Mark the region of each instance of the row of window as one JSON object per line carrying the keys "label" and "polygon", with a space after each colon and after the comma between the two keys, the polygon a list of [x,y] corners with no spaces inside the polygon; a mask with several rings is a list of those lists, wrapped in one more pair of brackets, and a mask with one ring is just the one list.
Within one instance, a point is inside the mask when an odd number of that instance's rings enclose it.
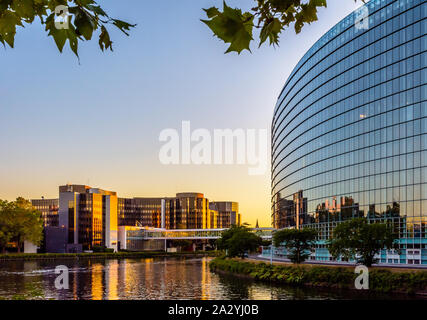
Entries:
{"label": "row of window", "polygon": [[[350,90],[369,80],[362,78],[372,73],[376,73],[374,78],[387,80],[403,73],[408,73],[421,67],[426,58],[418,54],[426,51],[425,38],[426,37],[422,36],[406,43],[401,43],[391,50],[385,52],[379,51],[374,55],[364,58],[363,51],[357,52],[350,56],[346,68],[340,67],[339,62],[329,69],[326,70],[322,73],[315,73],[312,78],[301,86],[296,94],[289,97],[291,101],[280,103],[281,110],[279,117],[274,125],[273,136],[273,142],[278,138],[276,133],[281,130],[301,112],[302,108],[315,102],[317,103],[323,92],[327,92],[340,87],[344,84],[348,84],[345,88],[344,93],[355,92]],[[427,34],[427,23],[425,19],[419,23],[425,25],[422,35]],[[408,59],[408,61],[402,61],[402,58]],[[388,78],[384,78],[387,74]]]}
{"label": "row of window", "polygon": [[[427,149],[427,140],[425,135],[427,132],[427,116],[419,119],[407,121],[405,117],[400,115],[407,114],[409,110],[413,111],[411,107],[398,109],[392,112],[375,116],[362,120],[315,138],[293,151],[286,149],[288,153],[286,157],[280,159],[277,163],[273,160],[272,176],[273,182],[273,186],[286,175],[281,175],[280,179],[275,178],[285,167],[288,175],[304,167],[311,171],[310,166],[325,160],[332,161],[336,158],[338,162],[344,161],[345,165],[351,165],[358,161],[366,161],[389,157],[393,155],[408,153]],[[421,105],[423,113],[427,113],[427,101],[416,106],[417,110]],[[397,124],[393,124],[395,118]],[[405,122],[399,123],[400,119]],[[333,168],[337,168],[334,164]]]}
{"label": "row of window", "polygon": [[[276,105],[272,130],[272,218],[280,222],[274,226],[292,226],[296,224],[318,224],[361,216],[365,216],[373,219],[399,217],[410,219],[427,216],[427,3],[415,0],[381,0],[368,3],[370,28],[360,33],[353,26],[355,13],[346,18],[317,42],[298,64],[285,85]],[[425,238],[425,228],[397,227],[401,237]],[[300,201],[301,207],[296,206],[295,197],[298,193]],[[330,231],[322,229],[322,237],[327,237]]]}
{"label": "row of window", "polygon": [[[354,13],[351,14],[333,28],[327,33],[312,47],[298,64],[292,73],[284,87],[281,95],[278,100],[281,101],[284,96],[288,95],[295,83],[299,82],[309,70],[316,67],[322,63],[322,61],[328,62],[327,67],[343,59],[342,58],[362,49],[366,44],[370,44],[380,38],[384,38],[387,34],[391,34],[402,27],[411,23],[404,18],[400,20],[399,16],[394,19],[395,23],[386,27],[385,21],[393,16],[398,15],[402,16],[402,12],[409,8],[417,8],[416,21],[426,16],[426,6],[418,6],[422,1],[409,1],[405,4],[406,1],[394,1],[398,5],[394,11],[390,10],[392,1],[386,0],[387,3],[377,4],[375,9],[371,7],[370,14],[370,23],[368,31],[362,31],[354,29]],[[344,22],[346,31],[340,34],[336,30],[341,28]],[[335,36],[335,39],[324,46],[324,42]],[[387,6],[377,12],[378,5]],[[320,74],[323,70],[317,70],[312,74]],[[378,25],[383,26],[382,30],[378,30]],[[405,6],[400,9],[399,4]],[[277,116],[275,113],[275,121],[277,121]],[[321,44],[321,50],[317,50]],[[375,2],[371,1],[370,6]],[[316,54],[311,54],[316,50]],[[277,114],[278,109],[274,110]],[[300,88],[305,85],[299,85]],[[345,40],[346,44],[342,45]]]}
{"label": "row of window", "polygon": [[[301,104],[296,110],[297,114],[293,117],[287,117],[278,127],[279,132],[273,140],[272,147],[274,158],[280,150],[302,134],[315,128],[319,125],[323,124],[324,119],[331,121],[336,117],[343,117],[346,112],[370,103],[377,103],[378,99],[390,96],[402,92],[402,98],[397,99],[395,104],[388,104],[390,108],[402,107],[417,102],[422,101],[421,97],[426,95],[421,91],[426,89],[419,86],[426,84],[427,51],[400,62],[395,66],[406,65],[408,61],[420,59],[421,63],[417,68],[410,71],[403,72],[397,71],[399,76],[394,75],[394,72],[387,72],[387,68],[370,74],[365,74],[356,81],[350,82],[341,82],[341,86],[334,86],[328,90],[319,91],[318,95],[325,95],[320,100],[318,99],[314,104],[310,103]],[[328,114],[332,115],[329,119],[324,116]],[[391,71],[394,66],[389,66]],[[310,99],[315,98],[311,94]],[[343,123],[338,120],[337,123]],[[336,101],[331,104],[332,100]]]}
{"label": "row of window", "polygon": [[[427,150],[422,152],[418,152],[396,156],[385,159],[380,159],[373,161],[360,162],[352,165],[347,165],[342,167],[338,165],[334,169],[300,179],[296,180],[292,177],[288,177],[280,181],[273,189],[273,195],[280,193],[282,197],[291,200],[294,194],[300,190],[304,190],[304,194],[311,199],[320,198],[324,196],[315,197],[317,188],[334,184],[336,185],[329,188],[335,188],[338,192],[331,193],[334,195],[379,189],[379,188],[403,186],[417,184],[427,183],[427,169],[426,162]],[[320,165],[315,165],[316,170],[326,170]],[[298,178],[298,174],[293,176]],[[302,173],[302,170],[296,173]]]}

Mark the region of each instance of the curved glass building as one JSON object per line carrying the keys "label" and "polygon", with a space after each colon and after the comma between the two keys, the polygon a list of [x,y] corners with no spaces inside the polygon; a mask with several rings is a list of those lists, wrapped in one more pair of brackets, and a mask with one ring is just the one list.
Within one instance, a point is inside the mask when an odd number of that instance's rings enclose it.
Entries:
{"label": "curved glass building", "polygon": [[275,107],[272,125],[272,221],[274,228],[300,227],[309,226],[319,229],[319,239],[317,247],[311,259],[332,260],[324,244],[332,230],[339,222],[356,217],[366,217],[373,220],[391,221],[400,236],[401,253],[383,250],[380,259],[381,263],[427,264],[427,71],[427,2],[419,0],[372,0],[360,9],[352,13],[327,32],[301,59],[286,82]]}

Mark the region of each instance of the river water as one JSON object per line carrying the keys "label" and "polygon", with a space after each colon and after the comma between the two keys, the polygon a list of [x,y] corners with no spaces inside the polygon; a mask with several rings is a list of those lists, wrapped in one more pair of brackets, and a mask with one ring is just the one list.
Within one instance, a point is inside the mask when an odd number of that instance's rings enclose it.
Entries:
{"label": "river water", "polygon": [[[259,299],[265,300],[276,299],[385,299],[403,298],[399,296],[375,294],[363,292],[332,290],[323,290],[308,288],[297,288],[266,284],[230,275],[223,275],[210,272],[208,264],[211,258],[182,258],[169,257],[165,258],[111,260],[95,259],[40,261],[12,261],[0,262],[0,297],[6,298],[45,299],[65,300],[72,299],[186,299]],[[58,276],[54,270],[59,264],[68,267],[68,289],[56,289],[55,280]]]}

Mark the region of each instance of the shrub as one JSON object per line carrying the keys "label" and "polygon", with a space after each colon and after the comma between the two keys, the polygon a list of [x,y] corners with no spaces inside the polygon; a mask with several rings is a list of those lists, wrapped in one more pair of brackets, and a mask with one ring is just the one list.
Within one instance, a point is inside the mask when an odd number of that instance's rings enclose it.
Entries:
{"label": "shrub", "polygon": [[[357,276],[351,268],[320,266],[311,267],[307,266],[283,265],[272,265],[261,263],[242,262],[236,260],[217,257],[210,262],[210,269],[213,271],[221,270],[233,273],[248,275],[256,280],[265,281],[271,281],[299,286],[306,285],[319,285],[327,287],[354,288],[354,281]],[[394,272],[384,269],[371,269],[369,276],[369,285],[371,290],[383,292],[401,292],[412,293],[427,288],[427,271],[405,272]]]}

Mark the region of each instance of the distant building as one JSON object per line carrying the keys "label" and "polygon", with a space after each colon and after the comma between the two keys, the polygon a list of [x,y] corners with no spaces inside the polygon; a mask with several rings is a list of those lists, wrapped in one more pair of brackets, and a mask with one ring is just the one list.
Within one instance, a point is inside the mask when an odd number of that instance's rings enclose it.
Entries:
{"label": "distant building", "polygon": [[166,247],[166,241],[158,239],[152,239],[148,240],[144,239],[145,232],[148,230],[154,231],[155,230],[164,230],[166,229],[153,228],[149,227],[131,226],[119,226],[118,228],[119,230],[118,235],[119,248],[120,250],[137,251],[165,251]]}
{"label": "distant building", "polygon": [[177,193],[176,197],[156,198],[135,198],[129,199],[121,198],[117,199],[119,204],[118,208],[119,226],[137,226],[172,229],[203,229],[210,228],[213,222],[210,215],[209,202],[202,193]]}
{"label": "distant building", "polygon": [[52,226],[48,226],[44,228],[44,239],[42,245],[42,252],[55,253],[67,253],[67,231],[65,227]]}
{"label": "distant building", "polygon": [[218,210],[211,208],[211,205],[209,205],[209,223],[210,221],[209,227],[210,229],[214,229],[219,228],[218,225],[218,217],[219,215]]}
{"label": "distant building", "polygon": [[43,199],[37,199],[31,200],[32,205],[39,211],[42,213],[43,223],[44,227],[53,226],[58,226],[59,220],[58,209],[59,211],[59,199],[47,199],[41,198]]}
{"label": "distant building", "polygon": [[239,207],[237,202],[224,201],[222,202],[211,202],[209,205],[210,209],[218,212],[217,223],[217,228],[228,228],[234,225],[241,225],[241,216],[239,212]]}
{"label": "distant building", "polygon": [[161,226],[161,214],[162,198],[118,198],[118,222],[119,226],[146,226],[160,228]]}
{"label": "distant building", "polygon": [[175,198],[170,199],[166,199],[166,229],[207,229],[210,223],[209,214],[209,202],[202,193],[177,193]]}
{"label": "distant building", "polygon": [[118,204],[116,192],[108,191],[83,185],[67,185],[59,187],[59,226],[64,226],[67,230],[67,243],[72,244],[81,244],[84,250],[91,250],[95,247],[99,246],[103,246],[117,250],[117,212]]}
{"label": "distant building", "polygon": [[42,250],[48,252],[78,252],[82,250],[92,250],[96,247],[104,247],[118,250],[118,227],[140,227],[171,229],[205,229],[228,228],[232,225],[241,225],[241,219],[237,202],[211,202],[201,193],[188,192],[182,193],[177,193],[175,197],[143,198],[118,198],[116,192],[105,190],[84,185],[69,184],[59,187],[59,199],[32,199],[33,206],[42,213],[44,222],[45,234]]}

